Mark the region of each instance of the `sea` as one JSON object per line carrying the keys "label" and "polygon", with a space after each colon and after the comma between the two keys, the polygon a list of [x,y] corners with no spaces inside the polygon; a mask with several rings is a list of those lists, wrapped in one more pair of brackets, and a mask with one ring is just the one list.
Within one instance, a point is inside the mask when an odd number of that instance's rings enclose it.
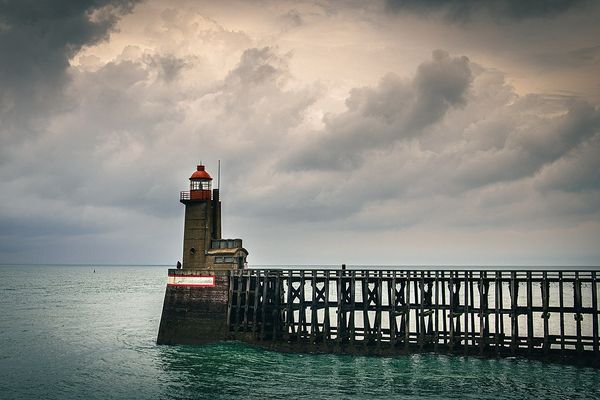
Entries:
{"label": "sea", "polygon": [[236,342],[199,346],[157,346],[156,339],[167,279],[167,266],[34,265],[0,265],[0,399],[332,399],[600,399],[600,370],[518,359],[481,359],[473,357],[426,355],[387,357],[370,357],[339,355],[287,354],[269,351]]}

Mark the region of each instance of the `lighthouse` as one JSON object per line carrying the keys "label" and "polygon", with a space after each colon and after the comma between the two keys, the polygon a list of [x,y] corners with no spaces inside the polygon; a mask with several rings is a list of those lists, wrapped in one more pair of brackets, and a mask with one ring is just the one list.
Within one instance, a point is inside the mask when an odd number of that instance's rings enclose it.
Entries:
{"label": "lighthouse", "polygon": [[242,239],[237,238],[231,239],[222,238],[221,227],[221,204],[218,188],[212,189],[212,178],[203,165],[198,165],[189,178],[189,190],[180,191],[179,201],[185,206],[182,265],[182,269],[169,269],[162,315],[158,333],[157,344],[208,343],[228,338],[227,315],[228,298],[230,291],[230,271],[246,268],[248,251],[242,247]]}
{"label": "lighthouse", "polygon": [[180,202],[185,205],[184,233],[183,242],[183,269],[190,270],[228,270],[245,268],[248,252],[243,248],[241,239],[223,239],[221,235],[221,205],[218,188],[211,189],[213,179],[206,170],[204,165],[199,165],[190,177],[189,191],[180,191]]}

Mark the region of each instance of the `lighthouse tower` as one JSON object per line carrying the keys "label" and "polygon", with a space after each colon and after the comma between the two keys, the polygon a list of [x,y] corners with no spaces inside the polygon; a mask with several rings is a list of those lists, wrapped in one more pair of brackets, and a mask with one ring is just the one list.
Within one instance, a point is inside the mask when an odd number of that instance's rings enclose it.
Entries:
{"label": "lighthouse tower", "polygon": [[210,248],[211,241],[221,239],[221,208],[218,189],[211,190],[212,178],[205,169],[205,165],[199,165],[189,179],[190,183],[189,190],[180,192],[180,200],[185,206],[184,234],[183,245],[183,269],[206,269],[206,253]]}
{"label": "lighthouse tower", "polygon": [[222,239],[221,232],[221,204],[219,196],[219,189],[211,189],[212,178],[206,170],[204,165],[199,165],[189,179],[190,183],[189,190],[180,192],[180,202],[185,205],[184,235],[183,242],[183,270],[227,270],[244,268],[246,264],[247,251],[243,248],[241,239]]}

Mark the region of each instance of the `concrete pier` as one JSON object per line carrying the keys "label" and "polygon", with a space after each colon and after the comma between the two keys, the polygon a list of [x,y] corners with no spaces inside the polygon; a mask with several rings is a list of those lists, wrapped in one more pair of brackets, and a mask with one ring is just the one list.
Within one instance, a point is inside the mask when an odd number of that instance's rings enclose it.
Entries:
{"label": "concrete pier", "polygon": [[209,343],[230,338],[229,330],[227,324],[227,311],[230,275],[228,271],[184,270],[173,269],[169,271],[169,277],[214,277],[214,286],[208,285],[195,285],[167,284],[161,320],[157,340],[157,344],[196,344]]}

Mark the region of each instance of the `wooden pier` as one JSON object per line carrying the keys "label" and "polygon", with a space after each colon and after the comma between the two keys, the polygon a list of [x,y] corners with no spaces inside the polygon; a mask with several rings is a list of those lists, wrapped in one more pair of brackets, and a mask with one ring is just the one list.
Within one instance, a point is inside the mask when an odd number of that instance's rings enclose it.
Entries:
{"label": "wooden pier", "polygon": [[227,325],[233,338],[252,341],[270,347],[301,351],[379,354],[403,354],[415,352],[431,352],[486,356],[521,356],[580,363],[598,366],[599,336],[597,271],[484,271],[418,270],[275,270],[251,269],[230,271],[227,313]]}

